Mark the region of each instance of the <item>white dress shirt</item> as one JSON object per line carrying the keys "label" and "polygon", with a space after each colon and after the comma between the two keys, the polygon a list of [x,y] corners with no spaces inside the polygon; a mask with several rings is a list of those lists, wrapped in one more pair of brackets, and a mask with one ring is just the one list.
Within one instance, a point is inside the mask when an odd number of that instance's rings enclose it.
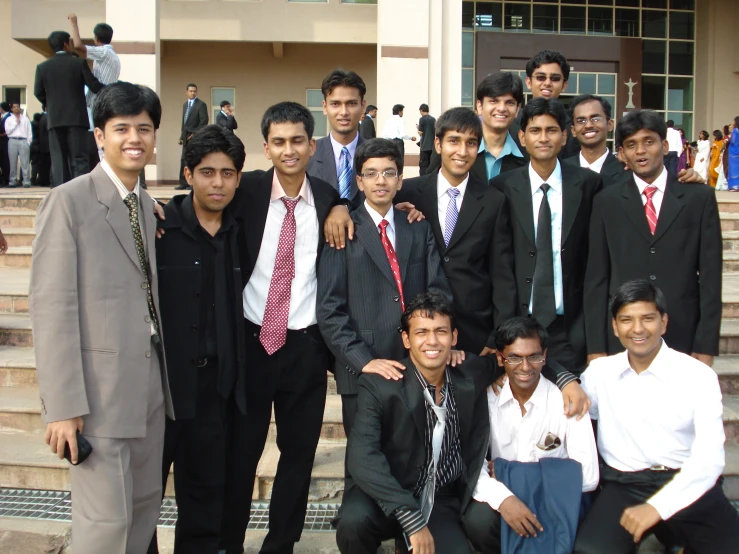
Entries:
{"label": "white dress shirt", "polygon": [[[334,155],[337,172],[337,177],[339,176],[341,164],[340,165],[341,152],[345,145],[341,144],[334,139],[331,131],[329,135]],[[353,172],[353,161],[357,146],[358,144],[359,134],[358,131],[354,139],[350,144],[346,145],[349,153],[349,158],[350,166]]]}
{"label": "white dress shirt", "polygon": [[[574,416],[568,419],[563,412],[563,399],[561,391],[553,384],[541,376],[537,387],[529,400],[524,405],[527,413],[522,416],[519,403],[513,396],[508,380],[498,396],[488,389],[488,403],[491,432],[490,452],[492,460],[499,458],[511,461],[526,462],[537,462],[544,458],[574,459],[582,465],[583,477],[582,492],[595,490],[599,480],[597,451],[590,418],[586,416],[578,422]],[[488,503],[493,509],[498,510],[502,502],[513,494],[504,484],[491,477],[487,468],[487,464],[483,464],[473,495],[474,500]],[[548,432],[556,435],[562,443],[558,448],[547,452],[536,445],[543,444]]]}
{"label": "white dress shirt", "polygon": [[399,139],[410,140],[413,138],[406,134],[404,123],[402,118],[397,114],[390,117],[386,122],[382,134],[383,138],[392,139]]}
{"label": "white dress shirt", "polygon": [[25,138],[29,146],[32,141],[32,132],[30,122],[27,116],[20,114],[20,118],[16,119],[15,114],[11,114],[6,118],[4,127],[8,138]]}
{"label": "white dress shirt", "polygon": [[682,137],[679,132],[679,131],[673,128],[668,128],[666,137],[668,144],[669,151],[673,151],[679,154],[681,153],[683,147],[682,142]]}
{"label": "white dress shirt", "polygon": [[717,376],[714,370],[690,356],[671,349],[663,342],[657,355],[648,369],[638,374],[630,366],[627,352],[594,360],[582,375],[582,386],[591,401],[590,416],[598,422],[598,445],[600,454],[607,465],[622,472],[635,472],[659,465],[681,470],[674,478],[648,500],[664,520],[693,503],[714,486],[723,471],[725,459],[722,397]]}
{"label": "white dress shirt", "polygon": [[[99,46],[89,45],[86,46],[86,58],[93,61],[92,73],[102,84],[107,85],[117,82],[119,79],[121,67],[119,58],[112,46],[108,44]],[[87,106],[92,108],[96,94],[87,88],[85,90]]]}
{"label": "white dress shirt", "polygon": [[[662,172],[652,184],[652,185],[657,187],[658,190],[653,195],[652,199],[657,216],[659,217],[661,206],[663,200],[666,187],[668,174],[667,170],[663,167]],[[645,188],[650,185],[634,174],[634,179],[636,183],[643,205],[647,204],[647,198],[644,194]]]}
{"label": "white dress shirt", "polygon": [[386,229],[386,233],[393,249],[396,249],[394,215],[392,204],[389,210],[384,217],[371,207],[365,199],[364,206],[374,223],[376,230],[380,233],[379,225],[384,220],[388,220],[388,225]]}
{"label": "white dress shirt", "polygon": [[603,165],[609,154],[608,150],[599,158],[590,165],[580,151],[579,158],[581,168],[590,169],[596,173],[600,173],[602,169]]}
{"label": "white dress shirt", "polygon": [[[317,323],[316,314],[316,266],[319,235],[318,219],[313,196],[307,177],[303,181],[294,213],[296,221],[296,234],[294,250],[295,274],[291,286],[290,306],[288,318],[288,329],[295,330],[303,329]],[[244,317],[256,325],[262,325],[270,285],[274,269],[281,230],[287,210],[281,199],[287,196],[275,173],[268,212],[260,249],[253,272],[243,292],[243,303]]]}
{"label": "white dress shirt", "polygon": [[[563,283],[561,253],[562,216],[563,211],[562,204],[563,189],[561,167],[558,160],[556,168],[546,180],[542,179],[536,172],[529,162],[529,176],[531,184],[533,215],[534,231],[536,236],[538,225],[539,212],[543,198],[543,193],[540,189],[541,185],[546,182],[551,187],[547,196],[551,211],[553,266],[555,307],[557,315],[564,315],[563,298]],[[533,282],[531,297],[529,303],[529,314],[533,314],[533,292],[535,284]]]}
{"label": "white dress shirt", "polygon": [[[443,175],[440,170],[437,175],[437,188],[438,214],[442,235],[444,237],[446,221],[446,215],[449,203],[451,197],[447,192],[450,188],[454,188]],[[458,213],[460,213],[469,178],[469,173],[464,181],[455,188],[460,192],[455,201]]]}

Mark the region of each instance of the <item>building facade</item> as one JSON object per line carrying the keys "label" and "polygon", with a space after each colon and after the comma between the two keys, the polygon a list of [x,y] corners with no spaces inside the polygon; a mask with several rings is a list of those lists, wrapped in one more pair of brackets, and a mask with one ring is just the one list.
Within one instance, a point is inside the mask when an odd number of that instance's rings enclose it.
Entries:
{"label": "building facade", "polygon": [[[327,134],[326,118],[322,115],[320,85],[325,74],[338,65],[358,72],[368,85],[367,102],[377,105],[380,130],[395,103],[405,104],[406,132],[414,134],[419,104],[428,103],[434,116],[455,105],[474,105],[474,85],[489,72],[507,70],[523,73],[528,58],[545,47],[561,51],[574,67],[563,101],[583,92],[595,92],[611,99],[616,117],[635,106],[658,110],[694,139],[701,128],[710,131],[729,123],[739,111],[739,11],[735,0],[129,0],[0,0],[3,17],[0,21],[0,78],[3,100],[20,101],[31,115],[41,109],[33,95],[34,67],[51,53],[45,39],[52,30],[70,30],[66,15],[76,12],[83,38],[91,40],[93,25],[104,20],[114,28],[113,45],[123,61],[121,79],[149,85],[160,94],[164,110],[155,159],[147,169],[147,179],[164,183],[176,181],[181,150],[177,143],[186,84],[197,83],[200,98],[212,107],[212,119],[222,99],[232,102],[247,151],[246,168],[267,168],[258,124],[265,108],[279,100],[293,100],[306,104],[317,118],[317,137]],[[408,143],[406,151],[411,176],[418,159],[416,147]]]}

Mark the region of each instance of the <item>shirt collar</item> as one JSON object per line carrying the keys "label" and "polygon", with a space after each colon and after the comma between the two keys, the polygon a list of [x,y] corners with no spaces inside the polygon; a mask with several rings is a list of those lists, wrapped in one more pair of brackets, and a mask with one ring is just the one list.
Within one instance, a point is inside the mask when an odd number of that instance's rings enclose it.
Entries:
{"label": "shirt collar", "polygon": [[[496,160],[510,154],[511,154],[522,159],[523,155],[517,145],[510,132],[508,132],[506,138],[503,149],[502,148],[500,155],[496,158]],[[483,137],[480,142],[480,147],[477,153],[484,152],[492,157],[494,157],[491,153],[486,150],[485,142]]]}
{"label": "shirt collar", "polygon": [[[666,187],[668,174],[666,168],[663,167],[661,173],[651,185],[654,186],[656,186],[659,191],[664,194]],[[633,175],[634,179],[640,194],[643,194],[646,187],[650,185],[635,174]]]}
{"label": "shirt collar", "polygon": [[[193,202],[193,197],[194,193],[191,191],[183,200],[181,205],[184,222],[189,229],[194,232],[198,227],[202,228],[195,212]],[[231,216],[228,206],[222,211],[222,221],[221,226],[216,234],[228,231],[235,222]],[[202,230],[210,236],[210,234],[204,229]]]}
{"label": "shirt collar", "polygon": [[562,190],[562,176],[560,163],[558,159],[553,173],[548,177],[546,181],[540,177],[532,167],[531,163],[529,163],[528,169],[531,186],[532,195],[536,193],[540,188],[541,185],[546,182],[553,189],[561,194]]}
{"label": "shirt collar", "polygon": [[[329,133],[330,140],[335,157],[338,159],[344,146],[335,140],[333,136],[332,132]],[[356,135],[350,144],[346,145],[349,152],[350,159],[353,160],[356,150],[358,143],[359,135],[358,131]]]}
{"label": "shirt collar", "polygon": [[104,158],[100,163],[100,165],[106,173],[111,180],[112,180],[122,199],[124,199],[132,192],[136,194],[139,199],[140,197],[140,188],[138,179],[133,191],[129,191]]}
{"label": "shirt collar", "polygon": [[388,226],[393,232],[395,231],[394,218],[394,213],[392,205],[387,213],[384,217],[380,215],[377,211],[368,204],[367,200],[364,201],[364,206],[374,223],[375,227],[379,227],[380,223],[384,220],[388,220]]}
{"label": "shirt collar", "polygon": [[[657,377],[661,378],[669,372],[669,351],[671,350],[662,339],[660,349],[657,355],[648,368],[642,374],[648,372]],[[628,357],[628,352],[625,351],[617,355],[624,356],[620,362],[622,369],[619,375],[622,375],[629,372],[637,373],[630,365]]]}
{"label": "shirt collar", "polygon": [[589,164],[580,151],[579,156],[579,161],[582,168],[590,169],[595,172],[600,173],[605,161],[608,156],[609,152],[607,149],[606,152],[594,162],[591,164]]}
{"label": "shirt collar", "polygon": [[[280,182],[276,170],[273,175],[272,189],[271,194],[270,201],[275,201],[287,196]],[[312,207],[314,206],[314,202],[311,187],[310,189],[308,178],[306,173],[303,181],[298,197],[302,198],[308,205]]]}
{"label": "shirt collar", "polygon": [[[547,400],[546,386],[543,382],[545,378],[540,375],[539,381],[532,395],[524,405],[525,406],[529,404],[536,406],[545,407]],[[499,406],[503,406],[509,402],[514,402],[518,406],[518,401],[514,398],[510,384],[510,380],[506,378],[506,381],[500,392],[498,403]]]}
{"label": "shirt collar", "polygon": [[227,115],[222,109],[220,112],[221,113],[225,116],[228,117],[228,113]]}
{"label": "shirt collar", "polygon": [[448,189],[452,188],[456,188],[459,192],[459,196],[463,199],[469,179],[469,172],[463,181],[457,187],[453,187],[442,174],[442,171],[438,171],[437,178],[437,195],[438,199],[445,198],[449,199],[449,195],[447,193]]}

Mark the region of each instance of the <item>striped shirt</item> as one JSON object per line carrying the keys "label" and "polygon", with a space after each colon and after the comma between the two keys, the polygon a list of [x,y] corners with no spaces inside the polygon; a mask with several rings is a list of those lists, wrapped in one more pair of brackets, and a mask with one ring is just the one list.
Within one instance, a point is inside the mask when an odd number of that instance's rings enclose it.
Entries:
{"label": "striped shirt", "polygon": [[[87,58],[94,61],[93,66],[92,73],[102,84],[107,85],[118,81],[120,74],[120,59],[110,44],[99,46],[86,46]],[[87,107],[92,108],[96,94],[86,88]]]}

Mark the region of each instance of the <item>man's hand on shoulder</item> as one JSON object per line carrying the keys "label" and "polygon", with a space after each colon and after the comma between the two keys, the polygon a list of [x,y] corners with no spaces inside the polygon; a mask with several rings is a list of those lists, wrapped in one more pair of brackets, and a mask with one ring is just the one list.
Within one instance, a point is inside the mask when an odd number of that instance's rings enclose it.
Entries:
{"label": "man's hand on shoulder", "polygon": [[658,512],[652,505],[646,503],[639,505],[630,507],[625,509],[621,517],[620,522],[621,526],[633,536],[635,543],[639,543],[644,533],[663,519]]}
{"label": "man's hand on shoulder", "polygon": [[75,418],[48,423],[45,435],[45,441],[51,447],[51,451],[57,455],[60,459],[64,458],[65,445],[69,443],[71,455],[71,463],[76,465],[78,457],[78,448],[76,435],[77,431],[82,432],[84,425],[83,417],[75,417]]}
{"label": "man's hand on shoulder", "polygon": [[405,371],[406,367],[394,360],[378,359],[374,359],[362,368],[362,373],[372,373],[380,375],[389,380],[398,380],[403,378],[401,371]]}
{"label": "man's hand on shoulder", "polygon": [[447,362],[449,366],[455,367],[462,364],[465,359],[465,352],[460,350],[451,350],[450,353],[449,358]]}
{"label": "man's hand on shoulder", "polygon": [[678,181],[684,183],[696,183],[705,184],[706,181],[701,177],[701,175],[692,168],[682,169],[678,174]]}
{"label": "man's hand on shoulder", "polygon": [[424,527],[410,536],[409,541],[411,545],[413,554],[435,554],[435,547],[433,537],[427,527]]}
{"label": "man's hand on shoulder", "polygon": [[537,536],[537,532],[543,532],[544,530],[537,518],[522,501],[512,495],[504,500],[499,507],[499,511],[501,516],[516,533],[523,537]]}
{"label": "man's hand on shoulder", "polygon": [[567,417],[577,416],[577,422],[584,417],[589,411],[591,403],[587,395],[580,385],[580,384],[573,380],[565,386],[562,392],[564,404],[564,412]]}
{"label": "man's hand on shoulder", "polygon": [[693,352],[690,356],[700,361],[710,367],[712,367],[714,362],[714,356],[695,352]]}
{"label": "man's hand on shoulder", "polygon": [[397,204],[396,203],[395,208],[401,211],[407,212],[407,219],[409,223],[419,222],[425,219],[424,214],[420,211],[416,209],[415,205],[409,202],[401,202]]}
{"label": "man's hand on shoulder", "polygon": [[332,248],[343,249],[346,244],[346,237],[348,236],[349,240],[353,240],[354,232],[354,223],[350,216],[348,207],[344,205],[336,205],[330,210],[329,214],[324,223],[324,233],[326,241]]}

